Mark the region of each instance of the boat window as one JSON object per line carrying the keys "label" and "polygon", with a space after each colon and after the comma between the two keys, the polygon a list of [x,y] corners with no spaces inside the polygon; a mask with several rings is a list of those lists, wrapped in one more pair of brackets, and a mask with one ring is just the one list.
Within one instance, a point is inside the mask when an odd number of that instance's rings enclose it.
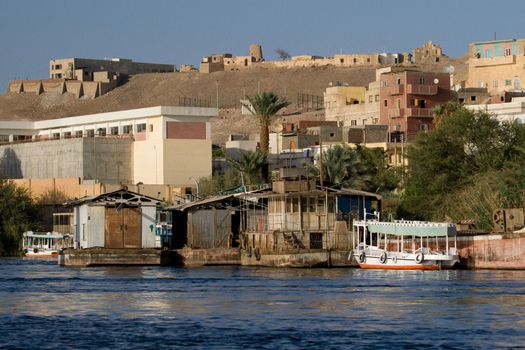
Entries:
{"label": "boat window", "polygon": [[325,203],[324,198],[318,198],[317,201],[317,213],[319,213],[321,214],[325,212]]}
{"label": "boat window", "polygon": [[308,211],[312,213],[315,213],[316,211],[315,202],[315,198],[308,198],[309,203],[308,208],[309,208]]}
{"label": "boat window", "polygon": [[307,198],[301,198],[301,209],[303,212],[307,212],[308,211]]}

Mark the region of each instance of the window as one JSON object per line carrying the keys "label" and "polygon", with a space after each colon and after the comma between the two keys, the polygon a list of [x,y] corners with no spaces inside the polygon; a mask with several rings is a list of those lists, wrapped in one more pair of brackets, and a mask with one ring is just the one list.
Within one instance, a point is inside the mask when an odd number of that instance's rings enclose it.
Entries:
{"label": "window", "polygon": [[505,56],[510,56],[511,54],[511,48],[505,48]]}
{"label": "window", "polygon": [[470,101],[476,101],[476,96],[474,95],[472,95],[470,99]]}
{"label": "window", "polygon": [[149,131],[152,132],[153,132],[153,124],[150,124],[149,127]]}
{"label": "window", "polygon": [[419,80],[419,84],[424,84],[425,82],[425,78],[424,77],[420,77]]}
{"label": "window", "polygon": [[90,129],[86,130],[86,136],[89,137],[94,137],[94,129]]}
{"label": "window", "polygon": [[505,80],[505,86],[511,86],[512,83],[510,79],[509,80]]}
{"label": "window", "polygon": [[344,59],[341,58],[340,61],[341,65],[342,64],[344,63]]}
{"label": "window", "polygon": [[379,95],[375,95],[375,101],[378,102],[379,100]]}
{"label": "window", "polygon": [[60,133],[52,133],[52,139],[60,139]]}
{"label": "window", "polygon": [[388,101],[386,100],[384,100],[384,107],[388,107]]}
{"label": "window", "polygon": [[480,88],[484,88],[485,87],[485,83],[483,81],[479,81],[479,86]]}
{"label": "window", "polygon": [[488,48],[485,52],[485,56],[486,58],[490,58],[491,56],[491,50],[489,49]]}
{"label": "window", "polygon": [[396,85],[401,85],[401,79],[400,78],[396,78]]}
{"label": "window", "polygon": [[371,94],[369,97],[369,103],[372,103],[373,101],[373,97]]}
{"label": "window", "polygon": [[397,104],[397,107],[398,109],[401,108],[401,100],[399,99],[396,100]]}
{"label": "window", "polygon": [[97,135],[100,136],[106,136],[106,128],[98,128],[97,131]]}
{"label": "window", "polygon": [[370,58],[367,58],[367,62],[370,63]]}
{"label": "window", "polygon": [[132,133],[133,127],[132,129],[132,125],[127,125],[123,126],[123,134],[128,134]]}
{"label": "window", "polygon": [[496,80],[494,80],[492,86],[494,87],[492,88],[497,88],[498,86],[498,81]]}
{"label": "window", "polygon": [[137,124],[136,127],[137,129],[137,133],[145,132],[146,130],[146,123],[141,123],[143,124]]}
{"label": "window", "polygon": [[64,132],[64,138],[71,138],[71,132]]}
{"label": "window", "polygon": [[83,136],[83,132],[81,130],[79,131],[75,131],[75,137],[81,137]]}
{"label": "window", "polygon": [[355,120],[351,120],[351,126],[356,126],[357,125],[357,121]]}
{"label": "window", "polygon": [[357,63],[357,58],[353,58],[353,63]]}
{"label": "window", "polygon": [[116,125],[115,127],[111,127],[110,130],[110,134],[113,135],[118,135],[118,128]]}
{"label": "window", "polygon": [[322,233],[320,232],[311,232],[310,235],[310,249],[321,249],[323,248],[322,239]]}
{"label": "window", "polygon": [[427,131],[429,128],[428,124],[421,124],[420,126],[420,130],[423,131]]}
{"label": "window", "polygon": [[519,89],[521,88],[520,79],[515,79],[514,82],[514,87],[515,89]]}

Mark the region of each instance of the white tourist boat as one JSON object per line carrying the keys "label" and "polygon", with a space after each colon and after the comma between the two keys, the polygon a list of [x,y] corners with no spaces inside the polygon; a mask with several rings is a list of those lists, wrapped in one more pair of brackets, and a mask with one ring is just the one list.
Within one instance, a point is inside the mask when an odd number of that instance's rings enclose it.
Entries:
{"label": "white tourist boat", "polygon": [[72,238],[70,235],[53,232],[42,233],[29,231],[23,232],[23,252],[26,257],[50,257],[57,256],[60,250],[72,246]]}
{"label": "white tourist boat", "polygon": [[[361,268],[377,269],[437,270],[450,268],[460,261],[456,247],[456,229],[455,224],[430,222],[400,220],[389,222],[382,222],[378,220],[362,220],[353,222],[353,237],[358,243],[356,247],[351,253],[349,259],[354,257]],[[454,242],[449,242],[452,237]],[[449,246],[453,243],[453,247]]]}

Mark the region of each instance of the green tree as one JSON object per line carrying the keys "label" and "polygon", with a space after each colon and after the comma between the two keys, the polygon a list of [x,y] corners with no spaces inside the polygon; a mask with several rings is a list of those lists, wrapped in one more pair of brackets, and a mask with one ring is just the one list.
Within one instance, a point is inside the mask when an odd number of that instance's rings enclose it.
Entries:
{"label": "green tree", "polygon": [[[284,108],[290,104],[287,100],[279,96],[273,92],[263,92],[247,98],[249,103],[243,105],[254,115],[258,116],[259,120],[260,147],[260,151],[266,154],[268,153],[269,145],[269,129],[271,118],[279,112],[283,108]],[[263,179],[268,182],[268,168],[267,165],[263,167]]]}
{"label": "green tree", "polygon": [[21,187],[16,186],[10,182],[0,179],[0,256],[10,256],[19,255],[21,251],[20,246],[23,231],[28,230],[34,226],[35,207],[31,198],[27,190]]}
{"label": "green tree", "polygon": [[[386,160],[386,156],[383,151],[359,146],[352,148],[344,144],[337,144],[323,152],[323,165],[324,183],[329,186],[339,186],[376,192],[386,192],[394,190],[397,186],[399,182],[399,177],[394,169],[388,167]],[[311,176],[320,177],[320,159],[318,158],[316,165],[310,164],[305,164]]]}
{"label": "green tree", "polygon": [[525,185],[525,174],[523,170],[525,165],[525,128],[521,125],[506,123],[501,124],[492,116],[484,112],[471,111],[461,106],[454,105],[443,109],[442,118],[435,129],[417,136],[413,144],[408,149],[409,167],[398,215],[405,218],[432,220],[455,219],[476,219],[485,228],[489,228],[492,210],[509,203],[524,205],[518,203]]}
{"label": "green tree", "polygon": [[264,167],[267,163],[267,154],[257,150],[252,152],[241,152],[239,159],[233,159],[231,158],[227,159],[229,164],[235,169],[244,177],[246,184],[253,184],[261,181],[263,175],[262,171]]}

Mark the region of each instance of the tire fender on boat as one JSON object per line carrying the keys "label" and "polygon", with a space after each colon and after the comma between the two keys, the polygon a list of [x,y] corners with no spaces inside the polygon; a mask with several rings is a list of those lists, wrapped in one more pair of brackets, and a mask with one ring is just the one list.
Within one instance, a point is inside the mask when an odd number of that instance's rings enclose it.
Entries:
{"label": "tire fender on boat", "polygon": [[380,255],[379,259],[380,263],[385,264],[387,261],[387,256],[386,252],[384,252]]}
{"label": "tire fender on boat", "polygon": [[417,264],[421,264],[423,262],[424,258],[424,257],[423,253],[418,253],[415,258],[416,259],[414,259]]}
{"label": "tire fender on boat", "polygon": [[360,260],[357,262],[361,263],[364,263],[366,258],[365,252],[361,252],[359,255],[358,259]]}

